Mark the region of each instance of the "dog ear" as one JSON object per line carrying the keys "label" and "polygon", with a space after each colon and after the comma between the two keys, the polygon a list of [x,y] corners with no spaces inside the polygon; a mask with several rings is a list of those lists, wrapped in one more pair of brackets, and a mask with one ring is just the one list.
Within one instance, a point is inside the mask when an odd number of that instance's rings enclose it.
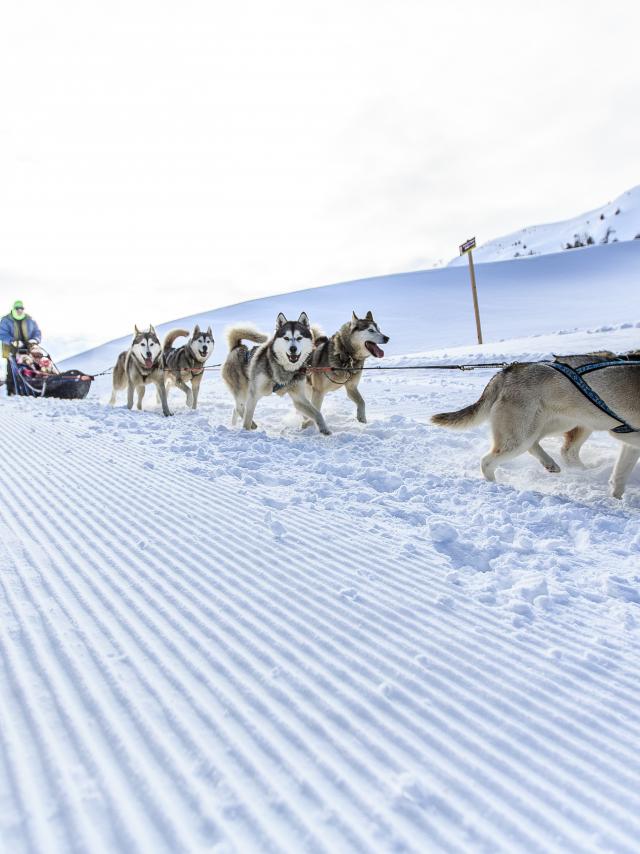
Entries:
{"label": "dog ear", "polygon": [[193,331],[192,336],[194,338],[198,337],[200,335],[201,331],[199,325],[200,324],[196,324]]}
{"label": "dog ear", "polygon": [[279,329],[280,328],[288,322],[285,316],[282,312],[280,312],[277,317],[276,323],[276,327]]}
{"label": "dog ear", "polygon": [[374,320],[372,312],[369,310],[366,315],[365,319],[369,321],[373,321]]}
{"label": "dog ear", "polygon": [[351,325],[354,329],[358,321],[358,318],[355,312],[356,311],[352,311],[352,314]]}
{"label": "dog ear", "polygon": [[149,330],[149,334],[153,334],[154,336],[156,335],[155,328],[150,323]]}
{"label": "dog ear", "polygon": [[134,326],[134,335],[138,335],[140,334],[140,330],[138,328],[136,323]]}
{"label": "dog ear", "polygon": [[209,326],[207,330],[206,335],[207,335],[213,339],[213,334],[211,326]]}
{"label": "dog ear", "polygon": [[310,327],[310,324],[308,316],[306,312],[302,312],[299,317],[298,319],[298,323],[308,328]]}

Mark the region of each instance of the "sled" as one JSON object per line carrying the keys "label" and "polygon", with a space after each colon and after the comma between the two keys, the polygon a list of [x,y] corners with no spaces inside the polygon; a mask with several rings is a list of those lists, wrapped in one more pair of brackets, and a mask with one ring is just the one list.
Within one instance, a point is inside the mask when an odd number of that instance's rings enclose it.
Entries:
{"label": "sled", "polygon": [[33,367],[18,363],[16,359],[17,352],[12,352],[7,359],[7,395],[42,397],[49,397],[63,399],[82,399],[86,397],[90,389],[93,377],[78,370],[70,370],[58,373],[44,373]]}

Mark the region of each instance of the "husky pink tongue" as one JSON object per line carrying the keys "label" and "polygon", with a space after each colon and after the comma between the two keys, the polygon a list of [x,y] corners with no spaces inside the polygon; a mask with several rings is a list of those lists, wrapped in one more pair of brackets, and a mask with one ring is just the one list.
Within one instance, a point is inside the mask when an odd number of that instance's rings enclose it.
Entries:
{"label": "husky pink tongue", "polygon": [[146,358],[144,364],[145,362],[145,367],[150,369],[153,365],[153,360],[150,358]]}
{"label": "husky pink tongue", "polygon": [[367,341],[365,344],[366,347],[373,356],[377,358],[381,358],[384,356],[384,352],[378,345],[371,341]]}

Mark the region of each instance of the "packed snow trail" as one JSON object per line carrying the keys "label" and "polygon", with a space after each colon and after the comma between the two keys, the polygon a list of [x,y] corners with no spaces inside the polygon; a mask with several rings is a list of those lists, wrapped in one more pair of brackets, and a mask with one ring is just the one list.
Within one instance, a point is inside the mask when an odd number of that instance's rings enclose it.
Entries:
{"label": "packed snow trail", "polygon": [[[178,391],[171,399],[175,417],[106,408],[97,401],[1,400],[0,484],[5,498],[0,511],[0,850],[14,852],[587,851],[635,852],[640,834],[640,691],[637,665],[640,642],[640,476],[633,474],[624,503],[606,498],[606,482],[617,448],[606,436],[593,439],[583,448],[588,470],[551,476],[527,456],[500,470],[496,485],[481,480],[477,463],[487,444],[486,429],[451,434],[428,425],[429,413],[470,402],[491,374],[368,375],[362,383],[371,423],[359,426],[342,391],[326,399],[332,437],[302,430],[286,399],[260,402],[257,433],[228,429],[231,401],[217,378],[206,377],[201,409],[188,412]],[[557,455],[557,439],[545,444]]]}

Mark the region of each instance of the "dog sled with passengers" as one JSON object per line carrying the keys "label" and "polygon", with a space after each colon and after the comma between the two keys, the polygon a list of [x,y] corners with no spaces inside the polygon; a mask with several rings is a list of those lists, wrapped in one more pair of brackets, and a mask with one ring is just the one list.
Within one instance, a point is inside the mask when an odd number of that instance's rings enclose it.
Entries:
{"label": "dog sled with passengers", "polygon": [[7,373],[6,382],[8,395],[39,397],[50,397],[62,399],[83,399],[88,394],[93,377],[78,370],[60,371],[44,348],[38,343],[12,342],[7,358]]}

